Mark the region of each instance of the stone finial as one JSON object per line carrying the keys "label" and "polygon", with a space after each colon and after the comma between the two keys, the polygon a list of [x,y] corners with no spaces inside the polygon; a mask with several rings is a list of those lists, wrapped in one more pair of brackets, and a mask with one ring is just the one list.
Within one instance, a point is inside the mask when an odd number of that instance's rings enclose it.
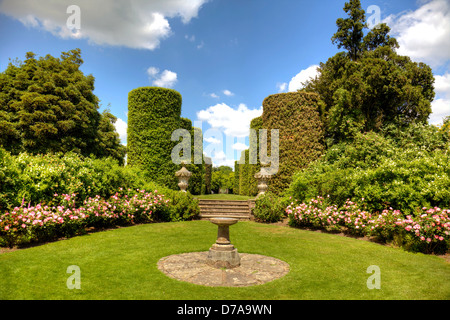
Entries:
{"label": "stone finial", "polygon": [[175,174],[175,175],[179,180],[178,186],[179,186],[182,192],[187,192],[188,182],[192,174],[191,172],[187,170],[184,163],[182,163],[182,168],[178,171]]}
{"label": "stone finial", "polygon": [[258,183],[257,187],[259,192],[257,196],[258,197],[262,195],[267,191],[268,187],[267,183],[268,181],[272,176],[272,175],[267,168],[261,168],[261,171],[257,173],[256,173],[254,177],[257,179]]}

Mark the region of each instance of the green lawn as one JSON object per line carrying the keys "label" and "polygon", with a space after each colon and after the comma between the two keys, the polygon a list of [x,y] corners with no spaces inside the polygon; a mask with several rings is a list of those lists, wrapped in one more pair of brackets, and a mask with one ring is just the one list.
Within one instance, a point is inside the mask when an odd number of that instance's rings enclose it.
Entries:
{"label": "green lawn", "polygon": [[244,200],[255,199],[255,197],[244,196],[240,195],[228,194],[212,194],[208,195],[204,195],[194,196],[199,199],[212,200]]}
{"label": "green lawn", "polygon": [[[216,238],[218,227],[206,221],[141,225],[100,232],[21,250],[0,254],[0,299],[168,299],[172,300],[257,299],[415,299],[450,299],[450,264],[440,257],[409,253],[397,248],[392,248],[361,240],[336,235],[305,231],[281,226],[258,224],[254,222],[240,222],[230,228],[231,239],[240,252],[252,253],[272,256],[289,263],[291,270],[285,277],[263,285],[243,288],[216,288],[200,286],[171,279],[157,269],[157,261],[164,256],[186,252],[207,251]],[[67,267],[73,265],[79,266],[81,271],[81,289],[69,290],[65,284],[70,274],[66,273]],[[381,289],[368,290],[366,283],[369,275],[366,271],[371,264],[379,266],[381,273]]]}

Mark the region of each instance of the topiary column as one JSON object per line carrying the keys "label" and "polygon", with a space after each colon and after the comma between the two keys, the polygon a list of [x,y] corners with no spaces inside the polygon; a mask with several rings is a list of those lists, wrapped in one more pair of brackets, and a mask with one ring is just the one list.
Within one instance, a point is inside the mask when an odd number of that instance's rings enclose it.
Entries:
{"label": "topiary column", "polygon": [[181,122],[180,118],[181,114],[182,96],[175,90],[157,87],[142,87],[131,91],[129,94],[128,109],[128,165],[133,166],[141,166],[156,183],[165,185],[173,189],[177,189],[177,180],[174,174],[178,169],[178,166],[172,162],[171,156],[171,152],[178,142],[171,141],[171,136],[173,131],[180,128]]}
{"label": "topiary column", "polygon": [[272,95],[266,98],[263,103],[262,128],[268,129],[268,145],[267,147],[269,154],[271,149],[270,133],[272,129],[279,129],[279,168],[277,173],[271,179],[269,187],[269,191],[279,194],[290,185],[294,173],[304,168],[319,157],[325,151],[323,124],[320,117],[319,109],[322,102],[317,94],[305,92],[291,92]]}

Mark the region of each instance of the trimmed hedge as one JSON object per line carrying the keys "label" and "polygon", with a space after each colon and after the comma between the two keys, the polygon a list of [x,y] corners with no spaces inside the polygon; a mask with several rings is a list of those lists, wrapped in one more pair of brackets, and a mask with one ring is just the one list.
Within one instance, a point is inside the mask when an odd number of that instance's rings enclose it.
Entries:
{"label": "trimmed hedge", "polygon": [[[203,194],[205,189],[204,184],[204,167],[203,163],[201,164],[195,164],[194,161],[195,144],[194,142],[195,132],[201,136],[203,135],[201,129],[192,127],[192,120],[185,118],[181,118],[181,128],[188,130],[191,134],[191,164],[186,165],[186,169],[190,171],[192,175],[189,180],[188,190],[191,194],[198,195]],[[196,147],[202,150],[202,145]],[[181,166],[178,168],[181,169]]]}
{"label": "trimmed hedge", "polygon": [[212,159],[208,157],[204,157],[205,165],[205,194],[211,194],[211,190],[212,172]]}
{"label": "trimmed hedge", "polygon": [[325,151],[323,124],[320,117],[319,109],[321,101],[317,94],[304,92],[296,92],[271,95],[264,100],[263,104],[262,127],[268,130],[268,152],[270,155],[271,145],[271,140],[270,129],[279,129],[279,169],[277,174],[273,176],[269,183],[269,190],[276,194],[280,194],[284,190],[289,187],[294,173],[303,168],[318,158]]}
{"label": "trimmed hedge", "polygon": [[[261,168],[259,157],[259,130],[262,129],[262,118],[258,117],[251,121],[250,128],[256,131],[256,135],[250,135],[249,140],[250,146],[251,148],[241,152],[240,165],[237,161],[235,164],[235,189],[237,194],[248,196],[254,196],[258,194],[257,181],[254,176]],[[250,152],[253,147],[256,152],[256,156],[257,164],[250,164],[251,156],[253,156]]]}
{"label": "trimmed hedge", "polygon": [[249,150],[247,149],[242,151],[240,160],[241,164],[239,164],[240,168],[239,169],[239,185],[240,195],[250,196],[249,195],[249,178],[248,176],[250,171],[249,156]]}
{"label": "trimmed hedge", "polygon": [[234,184],[233,193],[237,195],[240,195],[240,182],[239,184],[240,178],[240,172],[239,170],[240,166],[238,161],[235,161],[234,168]]}
{"label": "trimmed hedge", "polygon": [[177,189],[177,180],[174,174],[177,170],[177,165],[172,162],[171,155],[171,151],[179,143],[171,141],[171,135],[173,131],[182,127],[180,115],[181,113],[182,97],[177,91],[170,89],[155,87],[143,87],[132,90],[129,94],[128,115],[128,164],[131,166],[140,166],[152,176],[157,183],[165,185],[173,189]]}
{"label": "trimmed hedge", "polygon": [[257,181],[254,177],[256,173],[260,171],[261,167],[259,156],[259,130],[263,128],[263,124],[262,117],[257,117],[251,121],[250,125],[250,129],[255,130],[256,136],[250,136],[249,141],[251,148],[255,147],[257,159],[257,164],[249,164],[248,175],[248,179],[249,187],[248,185],[249,196],[256,196],[258,193]]}

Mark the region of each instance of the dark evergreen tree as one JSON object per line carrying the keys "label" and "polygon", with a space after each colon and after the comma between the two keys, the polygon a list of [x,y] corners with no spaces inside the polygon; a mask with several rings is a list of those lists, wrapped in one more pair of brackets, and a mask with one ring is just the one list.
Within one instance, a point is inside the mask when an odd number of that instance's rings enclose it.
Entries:
{"label": "dark evergreen tree", "polygon": [[37,59],[35,53],[27,52],[25,62],[14,61],[10,63],[5,71],[0,74],[0,145],[13,154],[17,154],[25,151],[33,154],[44,153],[68,152],[73,151],[86,156],[111,156],[123,164],[126,148],[120,144],[119,137],[113,124],[117,119],[108,112],[102,114],[98,113],[99,100],[93,92],[95,78],[91,75],[84,75],[80,68],[83,62],[80,49],[62,53],[60,58],[56,58],[50,55]]}
{"label": "dark evergreen tree", "polygon": [[338,31],[332,38],[333,43],[347,51],[337,53],[326,62],[320,64],[318,77],[305,84],[305,90],[318,93],[325,104],[321,114],[327,129],[327,136],[334,142],[351,139],[358,132],[374,130],[378,132],[384,125],[393,124],[400,127],[414,122],[426,123],[431,113],[431,103],[435,96],[433,84],[434,78],[431,68],[426,64],[413,62],[409,57],[398,55],[395,50],[399,47],[396,39],[389,35],[390,29],[386,24],[379,24],[364,36],[364,31],[367,27],[365,15],[359,0],[351,0],[345,4],[344,10],[349,16],[345,19],[341,18],[337,20]]}

